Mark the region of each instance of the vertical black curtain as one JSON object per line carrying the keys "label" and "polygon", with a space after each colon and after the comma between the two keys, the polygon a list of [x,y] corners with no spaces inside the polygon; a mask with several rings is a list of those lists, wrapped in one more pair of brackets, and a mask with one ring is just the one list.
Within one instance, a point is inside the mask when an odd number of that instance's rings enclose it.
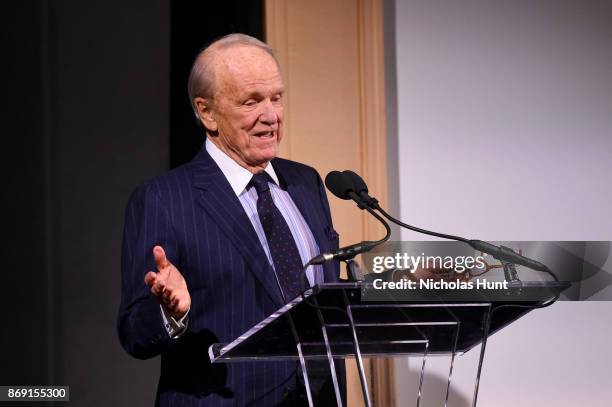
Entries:
{"label": "vertical black curtain", "polygon": [[93,2],[36,0],[26,1],[0,1],[0,37],[3,53],[0,78],[3,95],[0,99],[2,191],[0,219],[2,290],[0,304],[4,321],[0,330],[0,385],[70,385],[71,406],[151,406],[154,400],[159,368],[159,358],[146,361],[135,360],[121,349],[116,332],[116,317],[120,296],[120,257],[124,208],[130,193],[138,184],[190,159],[205,139],[192,114],[186,91],[188,71],[197,51],[214,38],[235,31],[263,38],[263,6],[261,0],[229,1],[142,0]]}
{"label": "vertical black curtain", "polygon": [[173,168],[190,160],[197,153],[205,138],[203,130],[198,124],[190,105],[187,93],[187,80],[192,63],[197,53],[209,43],[224,35],[237,32],[247,34],[263,40],[264,32],[264,13],[263,0],[191,1],[172,1],[171,6],[171,82],[170,149],[171,167]]}

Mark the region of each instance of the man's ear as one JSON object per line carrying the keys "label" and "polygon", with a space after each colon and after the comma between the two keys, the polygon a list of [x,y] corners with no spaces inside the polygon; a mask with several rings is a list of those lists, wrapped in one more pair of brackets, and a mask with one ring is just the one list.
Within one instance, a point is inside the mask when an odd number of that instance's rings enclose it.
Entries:
{"label": "man's ear", "polygon": [[201,122],[207,130],[214,132],[218,130],[218,125],[215,119],[215,116],[212,107],[212,101],[201,97],[195,97],[194,100],[194,104],[196,108],[196,112]]}

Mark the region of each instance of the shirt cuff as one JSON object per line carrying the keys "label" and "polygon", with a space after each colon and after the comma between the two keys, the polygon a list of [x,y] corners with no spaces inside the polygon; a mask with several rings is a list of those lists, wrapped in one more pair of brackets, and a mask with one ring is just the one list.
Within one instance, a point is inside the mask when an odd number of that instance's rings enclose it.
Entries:
{"label": "shirt cuff", "polygon": [[160,307],[162,315],[164,326],[169,336],[173,339],[177,339],[181,337],[187,330],[189,318],[188,317],[190,309],[185,314],[181,319],[177,321],[174,317],[172,317],[168,311],[160,304]]}

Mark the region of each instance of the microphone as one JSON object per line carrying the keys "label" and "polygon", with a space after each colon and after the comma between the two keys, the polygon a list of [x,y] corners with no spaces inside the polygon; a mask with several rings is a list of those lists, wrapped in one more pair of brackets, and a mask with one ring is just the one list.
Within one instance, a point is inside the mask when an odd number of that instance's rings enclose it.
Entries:
{"label": "microphone", "polygon": [[406,224],[394,218],[381,208],[377,200],[369,195],[367,186],[364,180],[359,175],[352,171],[347,170],[342,173],[353,186],[353,192],[358,193],[359,200],[371,208],[379,211],[383,216],[399,226],[421,233],[451,240],[463,242],[467,244],[476,250],[486,253],[502,261],[521,265],[536,270],[553,274],[546,265],[517,253],[510,248],[503,246],[497,246],[487,242],[479,240],[470,240],[462,237],[434,232],[419,228]]}
{"label": "microphone", "polygon": [[351,200],[355,201],[360,209],[366,209],[367,207],[356,192],[352,179],[345,174],[338,171],[332,171],[325,177],[325,186],[337,197],[344,200]]}
{"label": "microphone", "polygon": [[503,246],[497,246],[487,242],[479,240],[469,240],[467,243],[474,249],[491,255],[499,260],[510,263],[517,264],[536,270],[546,272],[550,271],[547,266],[537,261],[521,255],[515,252],[510,248]]}
{"label": "microphone", "polygon": [[325,179],[325,184],[328,189],[337,197],[344,200],[348,200],[351,199],[349,195],[351,192],[355,193],[354,189],[353,184],[349,178],[344,174],[338,171],[332,171],[328,173]]}
{"label": "microphone", "polygon": [[382,223],[386,230],[386,235],[381,239],[377,241],[364,241],[348,246],[339,249],[332,253],[325,253],[314,257],[307,263],[311,265],[322,264],[329,261],[336,260],[341,261],[351,259],[357,255],[368,251],[389,239],[391,230],[387,222],[371,208],[362,201],[355,191],[352,181],[344,174],[338,171],[332,171],[325,177],[325,186],[337,197],[344,200],[354,200],[360,209],[365,209],[380,222]]}
{"label": "microphone", "polygon": [[375,209],[378,204],[378,200],[372,197],[368,193],[368,188],[364,180],[359,175],[354,172],[349,170],[346,170],[341,173],[346,176],[345,177],[349,179],[353,186],[355,192],[365,204]]}
{"label": "microphone", "polygon": [[366,252],[370,250],[377,245],[376,242],[368,241],[362,241],[362,242],[341,248],[336,251],[332,253],[325,253],[317,256],[310,260],[309,263],[311,265],[317,265],[322,264],[326,262],[334,260],[341,261],[351,259],[357,255],[361,253]]}

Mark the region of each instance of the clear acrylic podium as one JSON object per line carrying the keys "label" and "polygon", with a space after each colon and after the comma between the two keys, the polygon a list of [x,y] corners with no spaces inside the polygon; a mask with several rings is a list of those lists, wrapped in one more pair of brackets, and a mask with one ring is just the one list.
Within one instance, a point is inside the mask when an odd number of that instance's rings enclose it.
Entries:
{"label": "clear acrylic podium", "polygon": [[308,378],[307,360],[320,359],[329,361],[338,406],[342,405],[333,358],[355,357],[366,407],[372,404],[366,380],[362,357],[367,356],[385,357],[404,356],[419,356],[423,358],[416,404],[421,403],[421,392],[427,357],[431,355],[450,355],[450,362],[445,400],[447,405],[455,356],[482,344],[476,376],[472,405],[476,405],[480,375],[488,337],[536,307],[553,299],[569,285],[557,282],[524,282],[508,290],[501,296],[496,292],[479,291],[476,295],[458,298],[452,293],[438,293],[435,298],[425,299],[421,297],[399,299],[390,294],[375,301],[361,301],[362,293],[369,283],[357,282],[353,283],[332,283],[316,285],[278,310],[229,344],[212,344],[209,349],[211,363],[229,363],[235,361],[279,360],[300,359],[309,405],[313,405]]}

